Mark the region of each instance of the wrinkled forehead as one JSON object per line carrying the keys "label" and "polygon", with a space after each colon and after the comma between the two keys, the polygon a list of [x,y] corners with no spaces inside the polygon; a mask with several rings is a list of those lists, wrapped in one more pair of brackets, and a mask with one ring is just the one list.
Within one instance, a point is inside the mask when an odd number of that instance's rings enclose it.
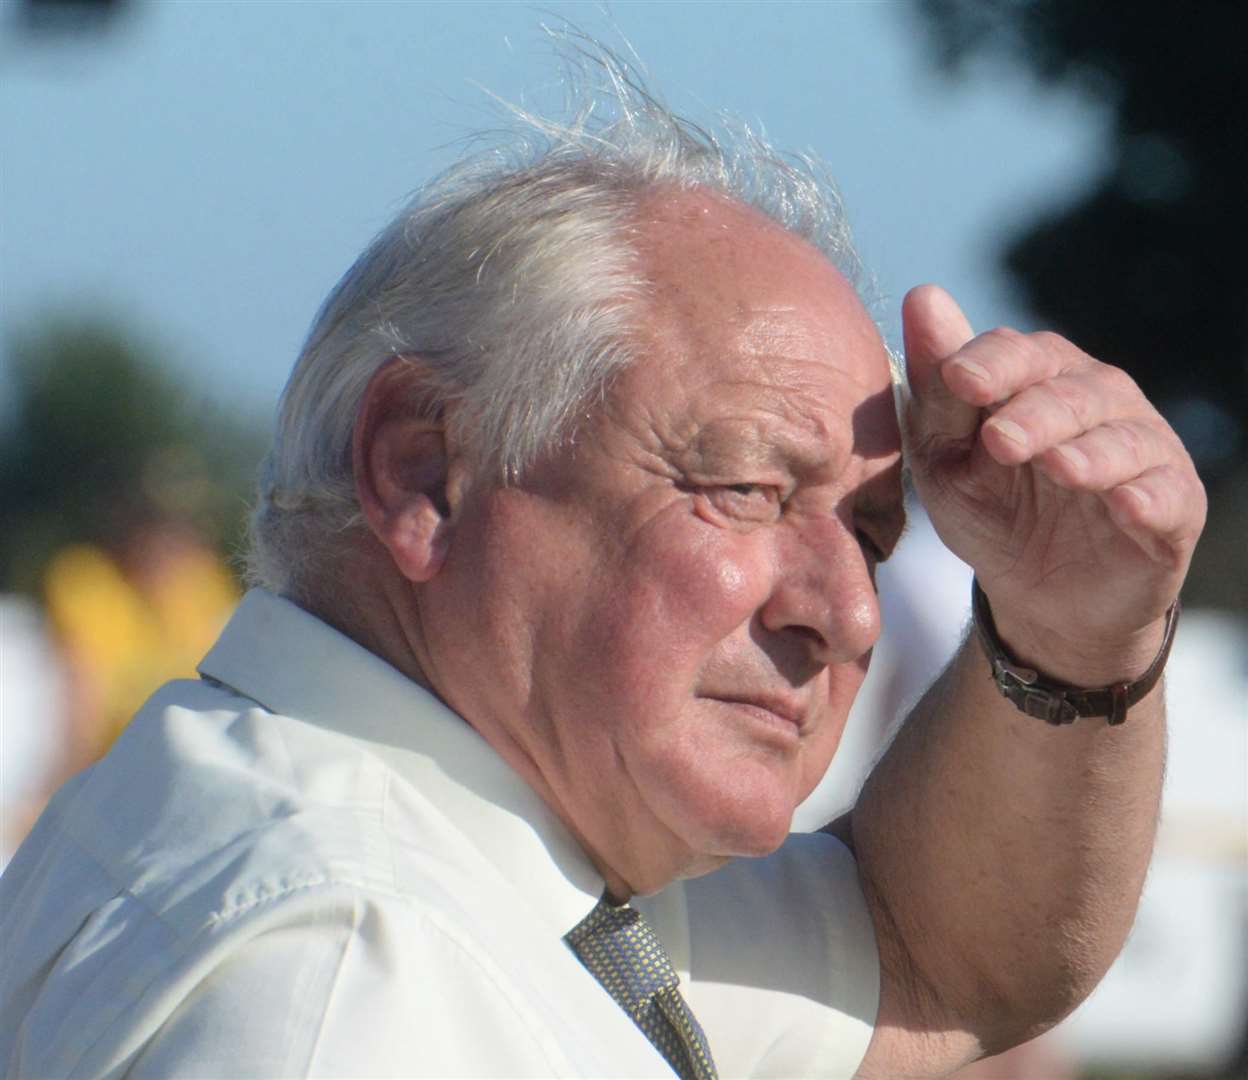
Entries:
{"label": "wrinkled forehead", "polygon": [[[636,244],[650,318],[665,323],[664,331],[698,335],[712,334],[721,327],[741,337],[743,347],[752,341],[766,346],[778,337],[795,332],[830,335],[846,347],[888,363],[878,332],[851,283],[813,244],[789,232],[757,210],[711,191],[658,192],[640,203],[636,224]],[[801,314],[822,315],[799,330]]]}
{"label": "wrinkled forehead", "polygon": [[851,284],[814,245],[790,233],[758,211],[710,192],[661,193],[642,204],[637,223],[637,251],[646,288],[639,321],[643,366],[663,365],[662,382],[693,397],[736,384],[744,396],[837,397],[845,409],[817,410],[822,419],[848,422],[857,404],[885,397],[886,407],[866,409],[855,423],[854,442],[870,433],[864,427],[878,422],[881,447],[895,440],[890,359],[877,330]]}

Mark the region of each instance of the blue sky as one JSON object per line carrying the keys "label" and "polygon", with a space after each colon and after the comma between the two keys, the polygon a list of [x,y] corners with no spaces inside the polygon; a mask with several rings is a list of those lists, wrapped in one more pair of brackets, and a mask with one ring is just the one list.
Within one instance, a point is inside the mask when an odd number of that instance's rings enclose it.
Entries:
{"label": "blue sky", "polygon": [[133,0],[108,33],[79,40],[39,40],[17,33],[11,1],[0,15],[0,330],[25,325],[47,313],[84,308],[116,314],[162,347],[166,362],[195,388],[250,413],[268,414],[318,303],[359,250],[420,182],[450,160],[463,137],[501,121],[484,87],[510,101],[557,100],[559,69],[539,25],[565,17],[612,45],[630,41],[670,105],[698,120],[724,109],[763,126],[781,148],[816,151],[839,179],[861,249],[884,297],[881,324],[895,339],[899,299],[911,284],[934,279],[955,292],[977,325],[1031,323],[1014,303],[992,260],[1000,236],[1043,205],[1070,198],[1098,169],[1102,118],[1075,98],[1040,91],[1020,72],[984,66],[953,87],[933,73],[913,8],[907,3],[428,3]]}

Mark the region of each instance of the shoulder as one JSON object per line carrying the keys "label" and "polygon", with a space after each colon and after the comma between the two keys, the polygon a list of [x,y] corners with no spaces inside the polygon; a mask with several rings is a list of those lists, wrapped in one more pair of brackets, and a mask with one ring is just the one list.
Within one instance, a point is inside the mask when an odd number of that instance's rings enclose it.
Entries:
{"label": "shoulder", "polygon": [[165,685],[141,710],[106,757],[93,768],[60,813],[56,842],[103,868],[108,877],[178,932],[187,933],[269,895],[284,893],[303,885],[341,883],[386,888],[372,856],[378,849],[388,777],[386,767],[351,739],[293,718],[272,713],[254,701],[212,683],[184,681]]}
{"label": "shoulder", "polygon": [[523,1014],[522,996],[496,965],[460,908],[453,855],[434,853],[419,834],[396,841],[385,820],[391,776],[385,765],[350,738],[277,714],[211,683],[178,683],[162,689],[142,711],[108,757],[60,796],[5,879],[12,903],[0,920],[0,939],[16,961],[0,978],[0,1058],[30,1074],[106,1073],[139,1061],[142,1075],[167,1075],[188,1070],[306,1076],[341,1069],[418,1074],[427,1066],[480,1059],[483,1075],[502,1065],[488,1041],[466,1052],[452,1032],[472,1007],[509,1035],[508,1049],[537,1076],[558,1071]]}

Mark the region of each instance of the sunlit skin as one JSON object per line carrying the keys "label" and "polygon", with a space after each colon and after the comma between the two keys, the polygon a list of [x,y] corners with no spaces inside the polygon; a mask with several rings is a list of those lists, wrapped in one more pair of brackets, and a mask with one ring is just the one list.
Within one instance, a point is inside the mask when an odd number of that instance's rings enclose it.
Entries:
{"label": "sunlit skin", "polygon": [[651,292],[640,333],[640,359],[613,382],[606,400],[579,426],[574,443],[537,465],[519,486],[503,489],[475,473],[451,488],[453,530],[439,571],[418,588],[419,620],[409,637],[425,680],[520,772],[577,835],[616,897],[653,892],[676,877],[703,873],[733,856],[769,853],[785,839],[794,808],[815,786],[833,756],[879,628],[873,566],[892,549],[903,525],[898,438],[886,352],[852,287],[817,251],[746,208],[703,194],[654,198],[641,212],[638,242]]}
{"label": "sunlit skin", "polygon": [[[872,572],[901,532],[900,451],[885,351],[850,286],[812,249],[751,211],[708,194],[666,194],[641,206],[635,232],[649,293],[636,322],[637,359],[585,413],[572,439],[510,488],[500,488],[450,415],[428,418],[410,408],[428,376],[419,357],[396,358],[374,374],[358,414],[351,451],[361,509],[369,527],[350,561],[350,591],[325,603],[326,618],[449,702],[562,818],[619,900],[781,844],[793,810],[830,762],[879,627]],[[841,835],[851,843],[879,946],[881,999],[860,1077],[933,1076],[1036,1035],[1085,997],[1109,966],[1130,926],[1152,846],[1164,759],[1163,693],[1155,688],[1115,728],[1092,719],[1058,730],[1022,714],[999,694],[973,638],[919,704],[871,775]],[[928,285],[904,300],[910,470],[939,535],[981,580],[1008,651],[1058,679],[1085,688],[1138,678],[1158,649],[1164,613],[1177,595],[1204,517],[1204,492],[1182,445],[1130,380],[1057,336],[997,329],[975,336],[954,300]]]}

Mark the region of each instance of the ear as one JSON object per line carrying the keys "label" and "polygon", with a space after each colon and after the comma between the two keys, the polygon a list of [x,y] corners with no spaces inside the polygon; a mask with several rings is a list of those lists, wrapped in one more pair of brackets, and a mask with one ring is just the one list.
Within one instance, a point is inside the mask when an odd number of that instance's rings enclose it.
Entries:
{"label": "ear", "polygon": [[430,375],[417,358],[395,356],[374,373],[364,393],[353,432],[352,453],[355,488],[361,509],[372,533],[389,552],[398,571],[411,582],[426,582],[437,574],[445,560],[450,540],[452,515],[448,491],[450,464],[443,416],[423,417],[418,405],[428,392]]}

